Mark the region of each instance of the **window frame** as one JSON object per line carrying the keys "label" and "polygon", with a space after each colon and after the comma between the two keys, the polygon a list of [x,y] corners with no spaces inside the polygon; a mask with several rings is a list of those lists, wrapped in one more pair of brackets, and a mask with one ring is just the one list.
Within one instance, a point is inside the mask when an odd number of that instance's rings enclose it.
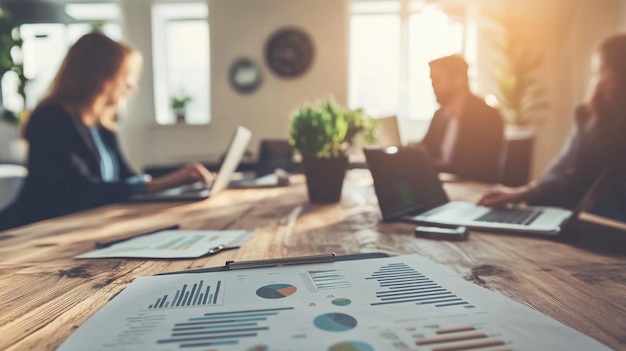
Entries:
{"label": "window frame", "polygon": [[[212,119],[211,110],[212,110],[211,93],[211,53],[209,13],[208,5],[206,1],[191,0],[177,1],[168,0],[170,1],[152,1],[151,6],[150,19],[152,30],[151,42],[152,44],[152,57],[154,88],[154,101],[155,115],[153,119],[154,125],[159,127],[176,126],[205,126],[211,123]],[[207,106],[205,113],[207,117],[206,121],[195,123],[191,123],[187,121],[181,123],[171,118],[172,110],[170,106],[170,96],[177,91],[170,89],[168,61],[168,44],[166,39],[167,35],[166,33],[168,24],[179,22],[190,22],[192,21],[204,21],[207,26],[207,37],[209,41],[207,45],[207,94],[206,98]],[[206,6],[206,14],[179,16],[173,16],[161,17],[158,13],[158,6],[187,5],[194,5],[198,4]]]}
{"label": "window frame", "polygon": [[[20,32],[23,40],[22,51],[25,73],[29,81],[26,86],[26,101],[22,101],[14,87],[18,85],[17,78],[11,75],[2,77],[0,84],[4,104],[11,110],[29,110],[35,107],[44,95],[51,82],[58,70],[58,65],[51,71],[46,73],[49,79],[41,83],[37,81],[41,76],[37,63],[39,56],[35,54],[36,43],[30,40],[40,40],[40,34],[35,33],[33,37],[28,37],[28,32],[37,32],[37,27],[46,26],[56,26],[62,31],[63,47],[58,48],[60,55],[59,66],[67,51],[81,35],[76,36],[72,27],[81,26],[93,26],[97,22],[101,27],[116,26],[113,30],[104,30],[105,34],[110,36],[116,40],[121,40],[123,36],[123,28],[119,19],[120,5],[114,0],[104,0],[96,3],[81,1],[68,2],[64,4],[66,12],[69,16],[68,7],[73,6],[110,6],[112,10],[112,15],[79,17],[71,17],[75,20],[69,23],[51,22],[24,23],[19,26]],[[50,32],[50,28],[44,33],[47,38]],[[23,29],[30,27],[36,29]],[[36,64],[33,69],[32,63]]]}
{"label": "window frame", "polygon": [[[410,121],[430,121],[432,118],[432,114],[427,116],[411,116],[410,107],[410,90],[411,80],[410,49],[411,45],[410,26],[411,16],[422,13],[428,6],[437,6],[424,0],[350,0],[349,15],[349,22],[355,16],[380,15],[398,15],[400,22],[399,49],[400,55],[399,59],[398,98],[396,115],[398,119]],[[471,35],[473,29],[472,24],[467,18],[467,16],[461,18],[450,15],[447,15],[451,18],[455,18],[462,25],[462,32],[460,53],[466,56],[470,53],[468,39]],[[387,9],[372,10],[354,9],[359,4],[374,4],[372,3],[389,4]],[[470,82],[475,74],[475,62],[474,55],[470,55],[473,57],[465,57],[471,67],[469,68]],[[352,92],[353,86],[351,73],[349,73],[348,82],[348,87]],[[367,106],[353,106],[354,101],[348,101],[351,108],[362,108]],[[392,4],[397,4],[394,9]],[[348,62],[353,62],[351,57]],[[353,33],[349,33],[350,38]],[[347,96],[351,97],[351,92]],[[377,117],[386,117],[384,116],[374,116]],[[469,11],[469,7],[465,10]]]}

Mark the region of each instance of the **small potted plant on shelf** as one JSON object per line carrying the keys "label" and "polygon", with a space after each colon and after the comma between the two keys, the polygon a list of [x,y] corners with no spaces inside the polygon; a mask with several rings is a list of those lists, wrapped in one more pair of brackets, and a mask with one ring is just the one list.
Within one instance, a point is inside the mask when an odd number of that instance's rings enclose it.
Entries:
{"label": "small potted plant on shelf", "polygon": [[341,107],[332,99],[327,100],[313,105],[304,105],[295,110],[291,116],[290,141],[296,151],[302,155],[302,164],[306,179],[310,202],[327,203],[336,202],[340,199],[343,182],[348,163],[346,152],[355,137],[360,134],[364,135],[367,140],[372,140],[376,123],[360,110],[351,110]]}
{"label": "small potted plant on shelf", "polygon": [[170,101],[170,105],[175,115],[177,123],[185,123],[186,117],[186,108],[188,104],[192,101],[192,97],[186,94],[182,93],[182,94],[175,96],[171,97]]}

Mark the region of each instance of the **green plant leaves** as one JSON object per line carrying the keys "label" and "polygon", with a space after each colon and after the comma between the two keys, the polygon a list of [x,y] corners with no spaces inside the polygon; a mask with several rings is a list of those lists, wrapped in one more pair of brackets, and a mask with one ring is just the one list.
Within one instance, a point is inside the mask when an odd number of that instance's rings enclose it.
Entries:
{"label": "green plant leaves", "polygon": [[525,26],[516,12],[510,8],[501,13],[487,13],[487,24],[491,27],[489,32],[493,34],[489,43],[494,52],[493,56],[490,61],[493,70],[492,75],[495,85],[495,94],[498,100],[507,123],[512,124],[527,124],[537,117],[538,112],[548,107],[544,92],[537,77],[543,63],[543,57],[530,50],[532,46],[525,35]]}
{"label": "green plant leaves", "polygon": [[189,96],[184,95],[184,96],[171,97],[170,102],[170,106],[174,109],[184,109],[188,103],[192,101],[192,98]]}
{"label": "green plant leaves", "polygon": [[[12,15],[6,10],[0,7],[0,81],[7,72],[12,72],[17,76],[18,80],[17,92],[22,98],[25,105],[26,99],[26,94],[25,89],[28,79],[24,74],[24,68],[21,56],[21,48],[23,44],[18,25],[13,19]],[[0,120],[15,125],[20,125],[22,114],[4,109],[0,115]]]}
{"label": "green plant leaves", "polygon": [[351,110],[340,107],[334,100],[329,99],[315,105],[305,105],[295,110],[291,116],[290,136],[292,144],[297,151],[303,155],[328,158],[344,156],[347,149],[356,135],[361,134],[373,136],[376,124],[360,110]]}
{"label": "green plant leaves", "polygon": [[0,77],[5,73],[13,69],[13,66],[16,64],[11,53],[14,47],[21,47],[22,43],[22,40],[19,35],[19,32],[16,32],[17,25],[14,21],[10,13],[0,7]]}

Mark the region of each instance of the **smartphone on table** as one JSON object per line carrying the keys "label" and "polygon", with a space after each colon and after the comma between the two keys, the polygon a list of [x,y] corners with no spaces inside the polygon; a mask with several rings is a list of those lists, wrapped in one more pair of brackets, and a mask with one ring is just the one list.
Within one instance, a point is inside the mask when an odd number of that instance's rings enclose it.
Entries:
{"label": "smartphone on table", "polygon": [[453,240],[457,241],[466,240],[468,235],[468,231],[467,227],[463,226],[453,227],[439,227],[433,226],[419,225],[414,228],[414,235],[417,237],[423,237],[432,239],[447,240]]}

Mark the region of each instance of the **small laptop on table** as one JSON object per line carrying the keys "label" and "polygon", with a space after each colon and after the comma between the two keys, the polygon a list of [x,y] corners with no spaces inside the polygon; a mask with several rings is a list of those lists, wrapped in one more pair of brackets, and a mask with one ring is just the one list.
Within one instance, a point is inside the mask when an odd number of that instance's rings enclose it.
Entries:
{"label": "small laptop on table", "polygon": [[553,236],[558,235],[573,216],[574,212],[556,207],[515,207],[491,208],[461,201],[450,201],[439,179],[438,174],[425,148],[419,144],[411,147],[364,148],[367,165],[373,177],[375,191],[384,221],[410,221],[418,224],[448,227],[460,226],[487,231],[513,232]]}
{"label": "small laptop on table", "polygon": [[230,179],[229,188],[239,189],[246,188],[267,188],[285,186],[290,185],[290,176],[289,172],[292,168],[293,149],[287,139],[265,139],[260,142],[256,171],[244,173],[240,179]]}
{"label": "small laptop on table", "polygon": [[231,177],[236,170],[244,154],[252,135],[250,131],[244,127],[239,126],[232,137],[226,154],[219,170],[212,184],[205,184],[197,183],[185,185],[150,194],[142,194],[131,197],[129,201],[188,201],[205,199],[219,192],[228,187]]}

